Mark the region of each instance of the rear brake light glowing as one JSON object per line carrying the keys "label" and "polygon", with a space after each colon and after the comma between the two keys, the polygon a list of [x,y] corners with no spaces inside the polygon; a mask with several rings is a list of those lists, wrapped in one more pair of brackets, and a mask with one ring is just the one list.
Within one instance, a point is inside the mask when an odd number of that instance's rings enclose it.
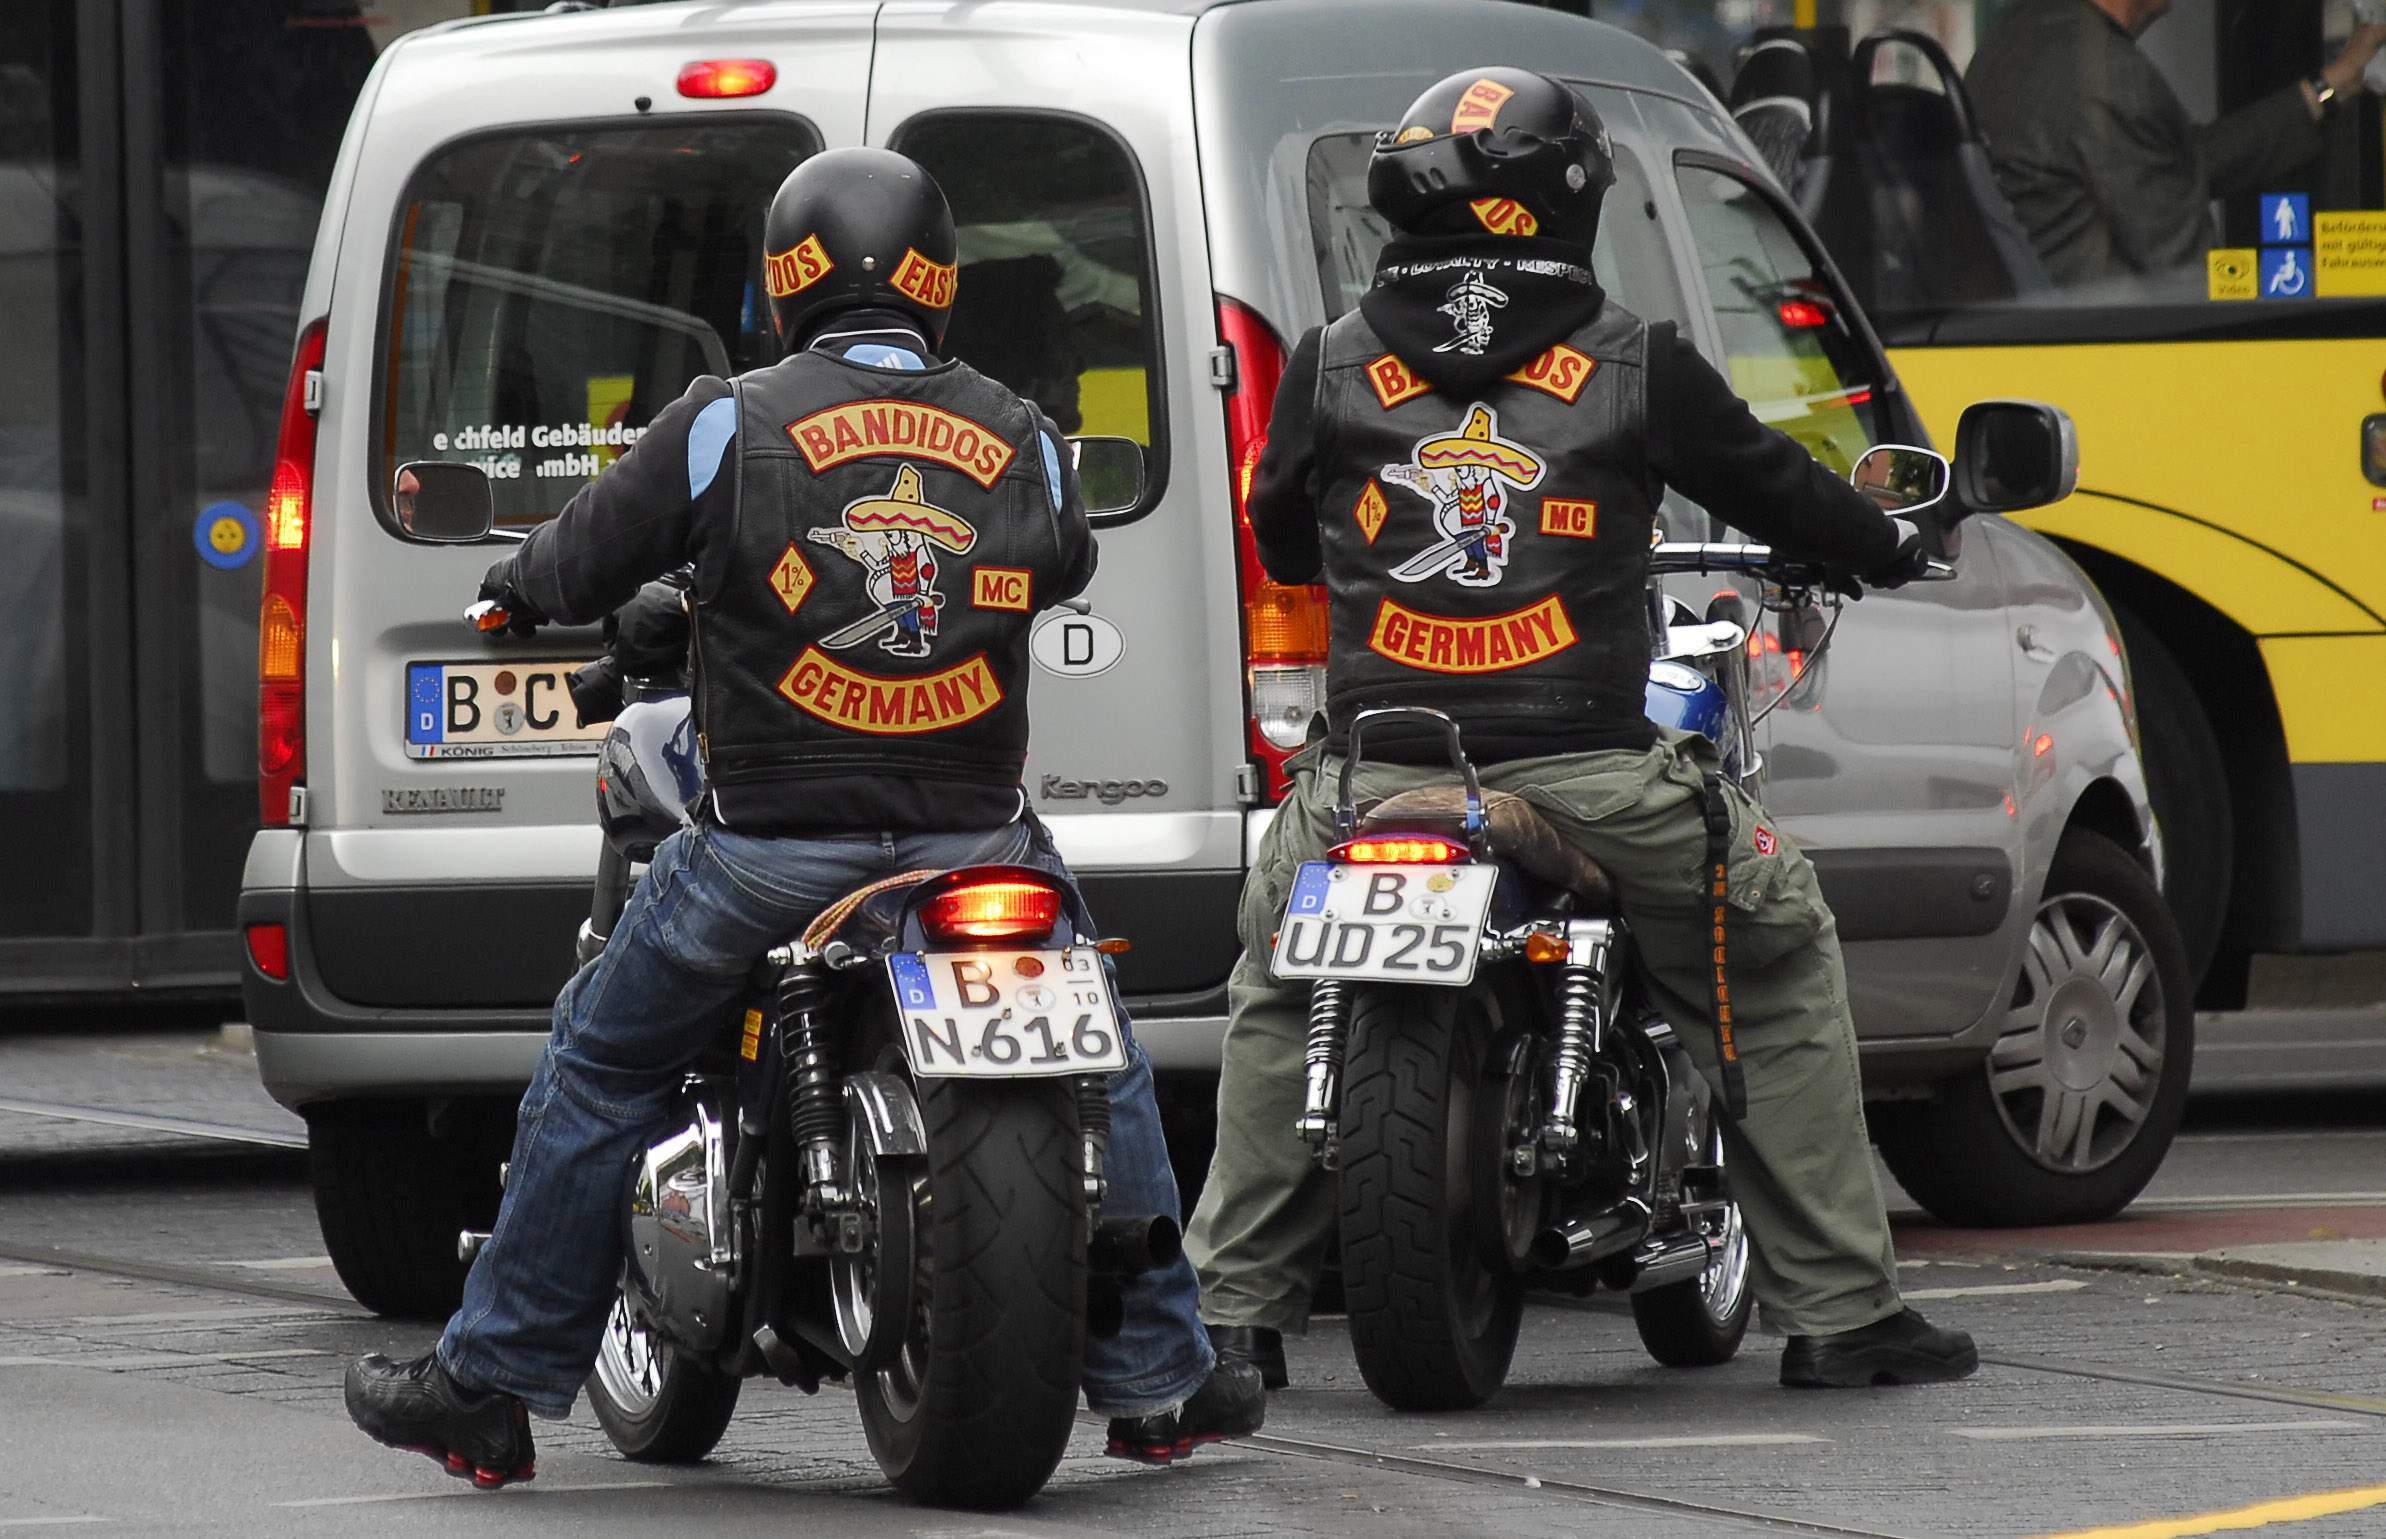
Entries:
{"label": "rear brake light glowing", "polygon": [[934,896],[921,911],[922,926],[932,939],[947,941],[1020,940],[1048,938],[1057,920],[1061,903],[1059,891],[1043,884],[1021,881],[989,881],[954,887]]}
{"label": "rear brake light glowing", "polygon": [[1462,861],[1470,855],[1467,846],[1443,839],[1410,837],[1362,839],[1347,842],[1333,849],[1330,859],[1346,864],[1444,864]]}
{"label": "rear brake light glowing", "polygon": [[722,59],[691,62],[681,68],[675,81],[678,93],[689,98],[737,98],[758,95],[770,90],[775,83],[776,71],[771,61],[756,59]]}
{"label": "rear brake light glowing", "polygon": [[250,958],[260,973],[273,980],[286,980],[289,975],[286,927],[278,924],[248,926],[246,934]]}
{"label": "rear brake light glowing", "polygon": [[307,585],[317,421],[307,408],[307,378],[324,366],[326,325],[319,319],[300,332],[283,405],[274,471],[265,508],[263,589],[258,632],[258,731],[260,819],[265,827],[288,825],[293,790],[305,775],[305,653]]}
{"label": "rear brake light glowing", "polygon": [[1777,312],[1782,325],[1797,329],[1820,328],[1828,324],[1829,315],[1822,306],[1808,300],[1788,300],[1778,303]]}

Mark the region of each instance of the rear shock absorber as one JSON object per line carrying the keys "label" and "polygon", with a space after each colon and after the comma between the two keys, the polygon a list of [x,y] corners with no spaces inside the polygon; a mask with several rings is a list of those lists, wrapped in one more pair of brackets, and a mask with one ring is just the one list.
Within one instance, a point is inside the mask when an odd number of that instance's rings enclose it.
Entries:
{"label": "rear shock absorber", "polygon": [[1081,1134],[1081,1175],[1090,1219],[1096,1217],[1108,1193],[1105,1170],[1107,1145],[1111,1129],[1111,1111],[1108,1076],[1085,1075],[1076,1080],[1076,1095]]}
{"label": "rear shock absorber", "polygon": [[816,954],[800,949],[779,977],[778,1002],[787,1057],[790,1121],[800,1162],[806,1214],[813,1217],[849,1206],[841,1168],[846,1119],[842,1098],[841,1035],[824,1007],[828,981]]}
{"label": "rear shock absorber", "polygon": [[1539,1138],[1543,1152],[1562,1166],[1570,1162],[1581,1141],[1580,1109],[1584,1087],[1594,1077],[1596,1056],[1600,1050],[1602,990],[1612,935],[1607,920],[1568,920],[1566,931],[1568,954],[1560,974],[1558,1023],[1551,1063],[1551,1097]]}
{"label": "rear shock absorber", "polygon": [[1349,999],[1346,983],[1336,979],[1320,979],[1312,985],[1305,1056],[1305,1107],[1294,1128],[1324,1169],[1338,1168],[1338,1114],[1339,1088],[1345,1045]]}

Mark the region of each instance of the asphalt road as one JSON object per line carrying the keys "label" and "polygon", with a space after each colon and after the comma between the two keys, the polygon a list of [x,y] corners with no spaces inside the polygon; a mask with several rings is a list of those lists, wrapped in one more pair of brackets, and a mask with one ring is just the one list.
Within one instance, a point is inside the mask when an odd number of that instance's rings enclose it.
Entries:
{"label": "asphalt road", "polygon": [[[1363,1390],[1338,1319],[1293,1346],[1293,1388],[1272,1397],[1267,1434],[1163,1473],[1100,1458],[1099,1425],[1089,1419],[1050,1488],[1026,1510],[993,1518],[910,1509],[885,1491],[864,1447],[850,1395],[752,1384],[714,1461],[687,1470],[631,1465],[614,1457],[586,1410],[540,1430],[539,1479],[493,1497],[467,1492],[425,1460],[371,1446],[345,1422],[339,1368],[360,1351],[422,1352],[434,1328],[376,1320],[346,1302],[320,1251],[298,1151],[279,1146],[299,1125],[260,1095],[245,1054],[181,1036],[0,1039],[0,1334],[0,1530],[250,1534],[785,1533],[925,1535],[1560,1534],[1642,1539],[1751,1533],[2025,1536],[2107,1531],[2151,1539],[2256,1525],[2291,1539],[2386,1535],[2386,1303],[2215,1274],[2210,1258],[2281,1243],[2342,1250],[2386,1233],[2386,1108],[2361,1097],[2204,1101],[2145,1202],[2109,1226],[2001,1235],[1947,1231],[1902,1214],[1903,1281],[1920,1308],[1975,1332],[1991,1364],[1966,1384],[1926,1389],[1793,1394],[1773,1383],[1778,1343],[1753,1336],[1735,1363],[1706,1371],[1664,1370],[1647,1360],[1620,1308],[1535,1302],[1508,1388],[1483,1410],[1451,1416],[1393,1415]],[[248,1127],[269,1141],[246,1144],[5,1109],[32,1104]]]}

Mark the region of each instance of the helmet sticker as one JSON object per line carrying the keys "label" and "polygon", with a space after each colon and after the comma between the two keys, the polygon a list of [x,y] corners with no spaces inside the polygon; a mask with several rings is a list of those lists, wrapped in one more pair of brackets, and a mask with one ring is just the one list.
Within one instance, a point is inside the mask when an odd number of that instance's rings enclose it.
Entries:
{"label": "helmet sticker", "polygon": [[1401,130],[1393,142],[1397,144],[1408,144],[1432,139],[1436,135],[1428,125],[1416,124]]}
{"label": "helmet sticker", "polygon": [[820,646],[836,651],[876,639],[883,650],[895,656],[919,658],[930,654],[944,600],[936,586],[938,571],[933,545],[962,555],[975,543],[976,530],[955,514],[925,502],[919,470],[905,463],[885,496],[859,498],[842,509],[841,527],[808,529],[806,540],[829,547],[865,567],[865,592],[879,612],[818,639]]}
{"label": "helmet sticker", "polygon": [[1479,78],[1468,86],[1454,109],[1450,132],[1460,134],[1494,127],[1501,108],[1515,94],[1513,90],[1487,78]]}
{"label": "helmet sticker", "polygon": [[1440,576],[1467,587],[1488,588],[1501,583],[1516,529],[1507,515],[1509,489],[1526,490],[1540,483],[1546,467],[1527,446],[1500,437],[1495,409],[1480,402],[1471,405],[1458,431],[1432,434],[1417,440],[1410,463],[1382,466],[1381,481],[1405,487],[1430,501],[1438,541],[1390,571],[1396,581],[1416,583]]}
{"label": "helmet sticker", "polygon": [[908,247],[903,258],[889,281],[894,289],[926,307],[936,310],[948,309],[953,303],[956,285],[956,268],[951,265],[941,264]]}
{"label": "helmet sticker", "polygon": [[766,255],[766,287],[771,298],[786,298],[798,293],[827,275],[835,265],[825,251],[817,234],[812,234],[787,251]]}
{"label": "helmet sticker", "polygon": [[928,458],[964,472],[982,487],[991,489],[1017,452],[994,431],[962,416],[921,402],[874,398],[830,407],[784,426],[815,475],[859,457]]}
{"label": "helmet sticker", "polygon": [[1534,215],[1520,204],[1510,198],[1487,198],[1470,201],[1470,208],[1485,229],[1494,235],[1513,236],[1532,236],[1538,234],[1539,224]]}
{"label": "helmet sticker", "polygon": [[1493,340],[1493,312],[1508,305],[1508,295],[1484,279],[1479,272],[1471,270],[1448,291],[1445,303],[1436,309],[1451,318],[1454,335],[1433,350],[1438,353],[1456,351],[1472,356],[1480,356]]}

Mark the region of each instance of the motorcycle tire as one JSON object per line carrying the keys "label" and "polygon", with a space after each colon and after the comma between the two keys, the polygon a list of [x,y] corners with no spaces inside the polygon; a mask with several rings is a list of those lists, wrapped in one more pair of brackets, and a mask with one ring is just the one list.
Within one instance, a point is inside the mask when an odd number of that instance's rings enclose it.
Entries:
{"label": "motorcycle tire", "polygon": [[[1705,1367],[1723,1364],[1736,1356],[1753,1312],[1754,1296],[1749,1283],[1750,1246],[1737,1202],[1726,1209],[1708,1266],[1699,1276],[1629,1295],[1636,1330],[1649,1356],[1668,1367]],[[1718,1128],[1708,1128],[1709,1158],[1719,1165],[1723,1160]]]}
{"label": "motorcycle tire", "polygon": [[1500,1099],[1486,1081],[1505,1077],[1489,1061],[1492,1034],[1482,1003],[1472,990],[1391,987],[1362,989],[1352,1007],[1339,1127],[1340,1239],[1349,1330],[1361,1375],[1375,1396],[1399,1410],[1459,1410],[1479,1405],[1501,1387],[1513,1355],[1521,1318],[1523,1277],[1489,1262],[1498,1247],[1481,1234],[1470,1161],[1478,1106],[1489,1116]]}
{"label": "motorcycle tire", "polygon": [[1082,1374],[1086,1291],[1085,1207],[1073,1086],[1061,1079],[1003,1082],[928,1080],[917,1087],[930,1152],[914,1193],[920,1217],[913,1327],[898,1362],[886,1370],[856,1376],[856,1394],[869,1447],[886,1477],[903,1495],[926,1505],[984,1511],[1012,1509],[1036,1495],[1056,1468],[1073,1430]]}
{"label": "motorcycle tire", "polygon": [[624,1299],[617,1296],[595,1366],[584,1384],[591,1408],[618,1453],[632,1462],[691,1465],[705,1459],[720,1440],[734,1414],[742,1385],[739,1379],[713,1370],[636,1323]]}
{"label": "motorcycle tire", "polygon": [[2025,948],[2025,958],[2000,1036],[1982,1063],[1941,1084],[1930,1101],[1890,1103],[1868,1115],[1884,1163],[1909,1194],[1943,1222],[1970,1227],[2028,1227],[2096,1222],[2111,1217],[2132,1201],[2161,1165],[2181,1121],[2192,1071],[2194,1016],[2186,957],[2175,924],[2149,874],[2115,842],[2075,829],[2059,845]]}

